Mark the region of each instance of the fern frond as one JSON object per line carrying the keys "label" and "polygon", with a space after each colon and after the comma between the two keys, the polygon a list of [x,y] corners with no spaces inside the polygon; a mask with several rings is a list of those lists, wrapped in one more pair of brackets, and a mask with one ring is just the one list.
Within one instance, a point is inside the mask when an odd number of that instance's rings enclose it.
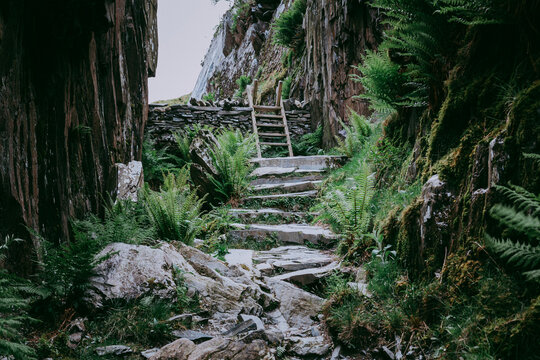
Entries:
{"label": "fern frond", "polygon": [[486,238],[488,246],[510,265],[518,267],[519,269],[528,271],[537,270],[540,266],[540,246],[533,246],[528,244],[524,244],[510,240],[494,239],[488,235]]}

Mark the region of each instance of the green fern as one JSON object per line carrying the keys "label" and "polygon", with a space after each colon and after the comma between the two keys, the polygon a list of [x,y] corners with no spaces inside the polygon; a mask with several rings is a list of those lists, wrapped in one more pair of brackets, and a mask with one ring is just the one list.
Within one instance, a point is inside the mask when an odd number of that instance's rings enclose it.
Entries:
{"label": "green fern", "polygon": [[255,145],[255,138],[253,134],[245,136],[238,130],[225,130],[216,135],[217,142],[210,151],[210,156],[219,176],[211,179],[222,202],[226,202],[233,198],[238,198],[245,193],[249,185],[249,174],[252,167],[249,160],[254,156],[256,150]]}
{"label": "green fern", "polygon": [[155,228],[158,236],[163,239],[176,240],[191,245],[196,235],[201,231],[201,227],[204,221],[201,214],[203,199],[199,199],[195,191],[191,190],[188,183],[189,175],[187,167],[184,167],[177,175],[169,174],[165,179],[164,184],[159,192],[151,190],[148,186],[141,191],[141,197],[149,217]]}
{"label": "green fern", "polygon": [[369,209],[374,190],[373,185],[373,180],[370,174],[369,168],[366,164],[362,164],[358,175],[350,182],[324,195],[316,208],[322,213],[314,221],[323,220],[331,225],[334,231],[343,235],[346,241],[347,246],[351,247],[367,230],[371,216]]}
{"label": "green fern", "polygon": [[349,125],[346,125],[343,121],[339,120],[339,122],[345,131],[345,138],[341,139],[338,135],[336,139],[337,144],[336,149],[343,154],[351,158],[358,152],[372,133],[372,129],[364,116],[360,115],[352,110],[350,110],[349,118]]}
{"label": "green fern", "polygon": [[496,239],[486,234],[486,242],[489,248],[496,253],[510,265],[520,270],[528,280],[540,280],[540,198],[518,186],[511,185],[510,187],[498,186],[494,188],[512,205],[495,204],[490,211],[490,215],[505,227],[514,233],[520,235],[521,242],[508,239]]}
{"label": "green fern", "polygon": [[179,167],[182,167],[188,164],[192,163],[190,152],[190,147],[193,140],[198,134],[202,128],[200,124],[195,124],[192,129],[188,127],[181,132],[174,133],[174,137],[177,145],[178,152],[179,150],[178,163],[177,161]]}
{"label": "green fern", "polygon": [[234,95],[234,97],[238,98],[242,98],[245,91],[248,85],[251,84],[252,80],[250,76],[242,75],[236,80],[236,84],[238,85],[238,89]]}
{"label": "green fern", "polygon": [[[12,356],[16,359],[36,359],[36,352],[26,344],[22,332],[25,325],[36,321],[28,315],[30,296],[36,295],[36,292],[28,281],[13,275],[4,269],[0,269],[0,357],[5,356],[9,358]],[[6,256],[5,253],[13,243],[23,241],[12,236],[7,236],[0,240],[0,264],[4,261]]]}
{"label": "green fern", "polygon": [[274,43],[280,45],[293,49],[300,50],[304,43],[304,32],[302,27],[303,21],[307,8],[307,0],[295,0],[289,9],[281,14],[281,16],[277,19],[273,25],[273,28],[275,32],[273,38]]}
{"label": "green fern", "polygon": [[450,15],[450,21],[452,21],[471,26],[478,25],[482,25],[499,24],[507,22],[506,6],[507,2],[506,0],[440,0],[440,13]]}

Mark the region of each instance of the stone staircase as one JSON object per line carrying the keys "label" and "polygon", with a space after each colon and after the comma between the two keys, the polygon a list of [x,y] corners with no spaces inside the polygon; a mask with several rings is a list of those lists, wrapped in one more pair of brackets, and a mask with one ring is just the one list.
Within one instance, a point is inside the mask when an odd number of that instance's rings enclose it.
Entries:
{"label": "stone staircase", "polygon": [[[250,238],[260,240],[273,236],[282,244],[297,244],[329,245],[336,237],[330,230],[321,226],[308,225],[317,214],[309,213],[309,208],[317,194],[317,189],[324,179],[324,173],[331,169],[339,167],[346,159],[340,156],[299,156],[297,157],[271,158],[258,158],[251,161],[259,166],[251,173],[255,178],[251,184],[253,195],[246,197],[243,202],[244,206],[238,209],[232,209],[231,214],[243,222],[234,224],[230,234],[233,239],[244,240]],[[279,208],[275,208],[276,203]]]}

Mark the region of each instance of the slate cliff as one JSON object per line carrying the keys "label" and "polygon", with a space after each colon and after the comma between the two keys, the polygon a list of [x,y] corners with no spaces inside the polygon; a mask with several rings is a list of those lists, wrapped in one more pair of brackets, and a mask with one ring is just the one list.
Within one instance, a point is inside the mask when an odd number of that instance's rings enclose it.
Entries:
{"label": "slate cliff", "polygon": [[[157,61],[157,30],[156,21],[157,1],[95,0],[90,1],[60,0],[43,2],[28,0],[10,0],[0,3],[0,154],[0,235],[12,234],[28,238],[27,229],[32,229],[54,241],[69,238],[69,219],[91,212],[99,212],[103,200],[111,190],[111,178],[114,163],[140,159],[144,126],[147,119],[148,101],[147,79],[154,74]],[[11,258],[28,260],[38,244],[36,238],[33,245],[28,241]]]}
{"label": "slate cliff", "polygon": [[376,48],[381,36],[377,12],[364,1],[348,0],[309,1],[303,24],[303,34],[305,45],[302,50],[295,53],[284,47],[274,44],[272,23],[287,9],[291,6],[292,0],[257,0],[252,2],[245,2],[248,6],[236,6],[225,15],[218,29],[203,63],[203,67],[192,95],[197,100],[207,93],[214,92],[218,98],[232,97],[237,89],[236,80],[243,75],[258,78],[261,84],[261,98],[268,101],[273,95],[277,81],[290,78],[291,84],[290,97],[310,101],[312,108],[313,127],[322,124],[324,129],[323,143],[328,147],[334,144],[334,137],[340,130],[338,119],[345,119],[349,108],[364,114],[369,114],[367,103],[352,98],[362,91],[361,85],[350,82],[349,75],[353,73],[352,65],[357,65],[366,50]]}

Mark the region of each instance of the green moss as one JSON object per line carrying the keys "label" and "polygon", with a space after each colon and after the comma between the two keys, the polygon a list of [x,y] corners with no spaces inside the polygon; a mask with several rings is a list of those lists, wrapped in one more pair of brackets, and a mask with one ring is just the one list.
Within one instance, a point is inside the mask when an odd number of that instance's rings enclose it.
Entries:
{"label": "green moss", "polygon": [[419,218],[420,210],[423,204],[423,199],[418,198],[404,210],[401,216],[397,238],[397,256],[401,264],[413,274],[418,274],[423,268],[423,261],[420,255],[420,250],[421,246],[420,242],[419,223]]}

